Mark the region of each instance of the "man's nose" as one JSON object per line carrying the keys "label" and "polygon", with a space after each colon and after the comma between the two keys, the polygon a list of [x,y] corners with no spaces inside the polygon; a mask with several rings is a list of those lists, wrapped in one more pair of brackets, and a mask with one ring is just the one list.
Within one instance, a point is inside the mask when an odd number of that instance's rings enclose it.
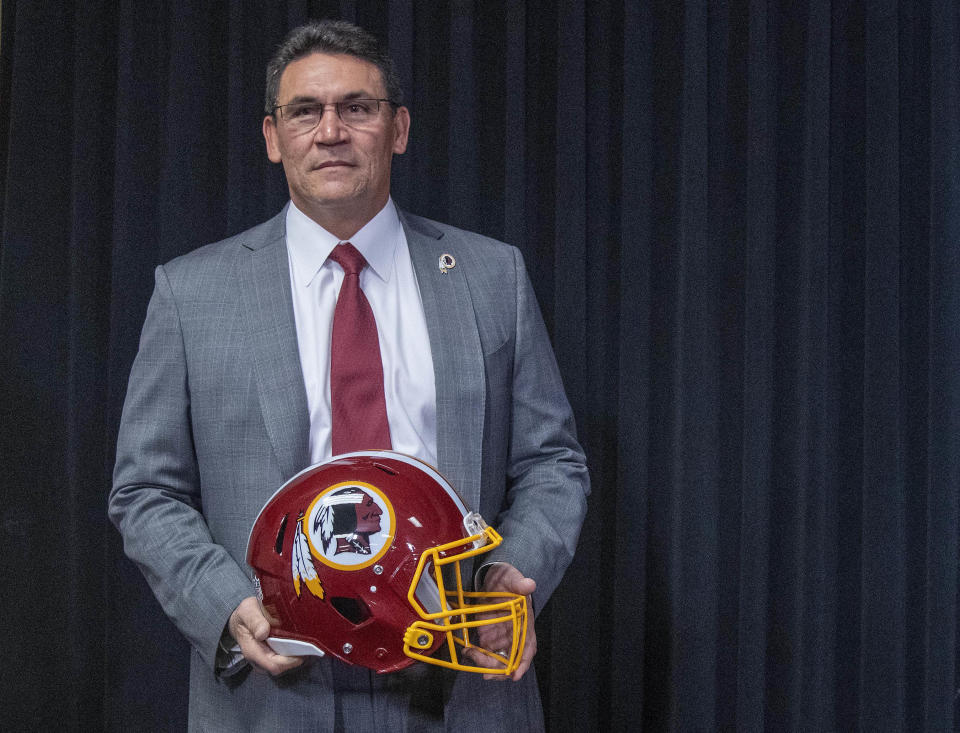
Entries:
{"label": "man's nose", "polygon": [[329,144],[339,142],[342,140],[345,134],[346,127],[340,118],[335,105],[332,104],[325,107],[323,113],[315,131],[314,132],[315,140],[323,144]]}

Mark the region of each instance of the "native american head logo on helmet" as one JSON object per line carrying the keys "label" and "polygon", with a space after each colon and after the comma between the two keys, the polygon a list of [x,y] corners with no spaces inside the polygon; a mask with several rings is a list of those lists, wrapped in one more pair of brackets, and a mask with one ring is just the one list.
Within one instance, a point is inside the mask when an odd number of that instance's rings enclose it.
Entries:
{"label": "native american head logo on helmet", "polygon": [[383,511],[371,495],[358,486],[350,486],[332,492],[325,499],[311,526],[311,534],[319,535],[325,556],[338,555],[347,551],[362,555],[371,555],[370,535],[381,532],[381,518]]}

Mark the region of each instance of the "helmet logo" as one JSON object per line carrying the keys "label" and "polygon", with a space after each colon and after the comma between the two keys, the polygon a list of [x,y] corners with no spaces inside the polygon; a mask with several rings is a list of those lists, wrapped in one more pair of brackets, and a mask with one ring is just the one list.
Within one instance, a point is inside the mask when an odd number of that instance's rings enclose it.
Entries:
{"label": "helmet logo", "polygon": [[355,481],[337,484],[326,489],[313,500],[305,514],[302,522],[312,555],[323,564],[342,570],[357,570],[373,564],[389,549],[394,534],[395,516],[392,505],[383,493],[373,485],[363,482]]}

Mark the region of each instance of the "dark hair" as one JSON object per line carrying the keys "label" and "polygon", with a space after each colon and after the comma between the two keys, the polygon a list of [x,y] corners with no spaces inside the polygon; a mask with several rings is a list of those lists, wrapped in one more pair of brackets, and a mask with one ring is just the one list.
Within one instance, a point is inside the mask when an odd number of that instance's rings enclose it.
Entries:
{"label": "dark hair", "polygon": [[379,70],[383,79],[388,99],[397,104],[402,103],[402,89],[392,61],[375,37],[364,29],[346,21],[322,20],[308,23],[293,29],[280,44],[266,68],[265,113],[272,114],[276,106],[281,76],[287,65],[300,58],[315,53],[340,54],[353,56],[375,65]]}
{"label": "dark hair", "polygon": [[[355,508],[356,504],[352,502],[340,503],[335,502],[325,504],[314,520],[312,532],[319,532],[324,552],[327,553],[332,540],[335,535],[344,535],[355,531],[357,527],[357,521]],[[350,486],[334,492],[330,497],[340,497],[352,495],[361,495],[365,493],[360,487]]]}
{"label": "dark hair", "polygon": [[[333,513],[333,535],[344,534],[355,531],[357,527],[356,503],[350,502],[343,504],[336,504],[332,505]],[[349,487],[335,492],[331,495],[337,497],[351,495],[362,495],[365,493],[359,487]]]}

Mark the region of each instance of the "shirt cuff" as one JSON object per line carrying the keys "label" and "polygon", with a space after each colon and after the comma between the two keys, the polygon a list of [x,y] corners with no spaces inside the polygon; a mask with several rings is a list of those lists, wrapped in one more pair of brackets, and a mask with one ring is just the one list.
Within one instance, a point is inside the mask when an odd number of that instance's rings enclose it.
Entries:
{"label": "shirt cuff", "polygon": [[[493,567],[499,565],[507,565],[508,563],[500,561],[496,561],[483,564],[475,570],[474,575],[473,587],[475,591],[480,591],[487,572]],[[533,601],[532,595],[528,597],[528,605],[532,614],[536,616],[536,610]]]}
{"label": "shirt cuff", "polygon": [[475,591],[480,591],[484,580],[487,573],[493,566],[507,564],[502,562],[489,562],[483,564],[475,570],[474,574],[473,587]]}
{"label": "shirt cuff", "polygon": [[239,646],[230,633],[227,627],[225,627],[218,644],[215,661],[215,669],[220,677],[231,677],[246,667],[247,662]]}

